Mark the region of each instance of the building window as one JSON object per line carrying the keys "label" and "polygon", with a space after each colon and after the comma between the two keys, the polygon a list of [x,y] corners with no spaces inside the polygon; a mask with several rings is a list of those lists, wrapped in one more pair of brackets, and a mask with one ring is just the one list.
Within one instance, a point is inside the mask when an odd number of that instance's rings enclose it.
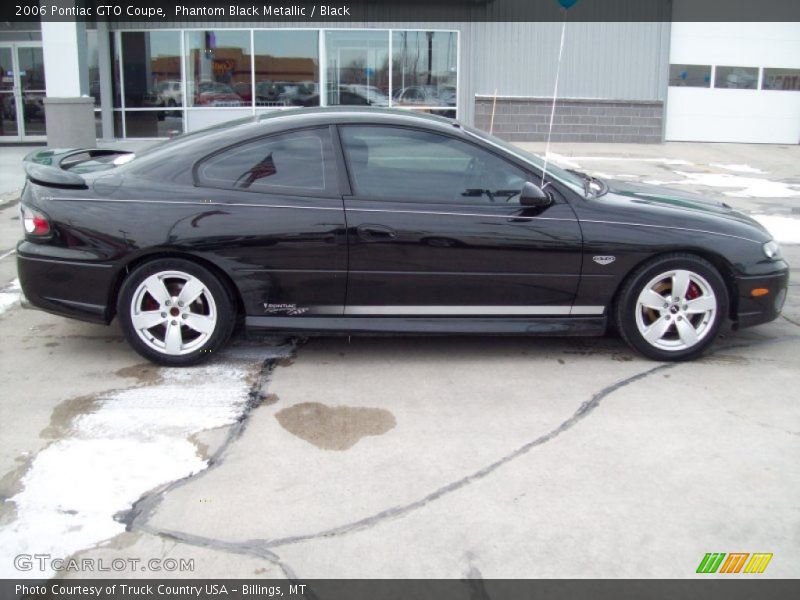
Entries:
{"label": "building window", "polygon": [[758,85],[758,68],[744,67],[716,66],[715,88],[746,89],[757,89]]}
{"label": "building window", "polygon": [[179,33],[175,31],[163,32],[122,32],[123,75],[125,104],[126,108],[174,108],[182,106],[180,51],[180,40]]}
{"label": "building window", "polygon": [[124,111],[126,138],[166,138],[173,137],[183,132],[183,118],[179,110],[177,114],[173,111],[131,110]]}
{"label": "building window", "polygon": [[[121,94],[121,71],[121,53],[119,41],[119,34],[110,33],[110,51],[112,62],[112,84],[113,108],[117,109],[122,107]],[[117,137],[122,137],[118,135]]]}
{"label": "building window", "polygon": [[115,113],[114,124],[115,137],[150,138],[171,137],[183,131],[183,100],[181,67],[180,36],[179,31],[154,31],[150,32],[122,32],[111,36],[111,49],[113,60],[113,73],[112,84]]}
{"label": "building window", "polygon": [[327,105],[355,105],[385,107],[390,106],[389,55],[389,31],[372,31],[330,30],[325,32],[325,38],[327,62],[327,88],[325,92]]}
{"label": "building window", "polygon": [[86,30],[87,42],[87,61],[88,73],[89,95],[93,97],[95,107],[99,108],[101,104],[101,92],[99,70],[99,66],[97,42],[97,30]]}
{"label": "building window", "polygon": [[765,68],[763,80],[762,89],[769,90],[800,91],[800,69]]}
{"label": "building window", "polygon": [[[281,108],[344,105],[384,107],[397,106],[456,118],[457,96],[458,32],[453,31],[262,29],[116,31],[111,34],[112,76],[112,102],[114,110],[114,129],[116,137],[167,137],[185,129],[190,131],[225,120]],[[98,107],[100,93],[96,35],[93,31],[89,40],[90,84]]]}
{"label": "building window", "polygon": [[454,108],[456,104],[457,48],[457,37],[455,32],[406,31],[394,31],[392,41],[392,68],[392,95],[393,105],[405,107],[445,107]]}
{"label": "building window", "polygon": [[262,31],[254,31],[255,107],[314,106],[320,105],[319,88],[319,67],[318,32],[309,30],[294,31],[284,30]]}
{"label": "building window", "polygon": [[185,46],[186,52],[187,104],[191,107],[239,107],[252,105],[251,53],[250,44],[250,31],[234,30],[209,30],[205,31],[187,31]]}
{"label": "building window", "polygon": [[669,85],[673,87],[689,87],[710,88],[711,82],[711,66],[707,65],[696,65],[674,64],[670,66],[670,74]]}

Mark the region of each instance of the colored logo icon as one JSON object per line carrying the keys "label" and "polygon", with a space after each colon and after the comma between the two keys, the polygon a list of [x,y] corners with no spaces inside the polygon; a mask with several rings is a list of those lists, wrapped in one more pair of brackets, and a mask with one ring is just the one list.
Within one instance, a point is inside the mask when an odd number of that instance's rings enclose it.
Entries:
{"label": "colored logo icon", "polygon": [[749,574],[758,574],[763,573],[774,555],[770,553],[706,553],[696,570],[697,573],[709,574],[713,573],[736,574],[740,573]]}

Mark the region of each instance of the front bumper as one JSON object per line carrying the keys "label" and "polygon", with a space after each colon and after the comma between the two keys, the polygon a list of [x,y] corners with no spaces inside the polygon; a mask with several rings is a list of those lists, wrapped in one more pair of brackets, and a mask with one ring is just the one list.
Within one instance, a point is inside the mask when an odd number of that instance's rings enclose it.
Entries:
{"label": "front bumper", "polygon": [[[735,326],[739,328],[748,327],[772,321],[779,316],[786,299],[789,279],[789,272],[788,268],[778,273],[766,276],[758,276],[738,277],[735,281],[738,295],[736,306]],[[754,290],[767,290],[766,294],[756,296],[752,295]]]}
{"label": "front bumper", "polygon": [[70,251],[21,241],[17,247],[17,266],[19,279],[26,305],[38,308],[51,313],[86,321],[107,324],[113,315],[109,305],[110,293],[116,277],[114,265],[98,263],[90,263],[68,259],[77,257],[70,255],[59,255]]}

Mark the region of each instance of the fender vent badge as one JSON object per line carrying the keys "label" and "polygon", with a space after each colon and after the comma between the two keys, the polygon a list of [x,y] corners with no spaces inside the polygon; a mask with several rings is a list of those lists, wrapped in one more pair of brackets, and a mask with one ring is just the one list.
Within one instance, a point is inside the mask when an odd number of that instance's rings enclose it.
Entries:
{"label": "fender vent badge", "polygon": [[616,256],[593,256],[593,261],[602,266],[608,265],[612,263],[616,260]]}

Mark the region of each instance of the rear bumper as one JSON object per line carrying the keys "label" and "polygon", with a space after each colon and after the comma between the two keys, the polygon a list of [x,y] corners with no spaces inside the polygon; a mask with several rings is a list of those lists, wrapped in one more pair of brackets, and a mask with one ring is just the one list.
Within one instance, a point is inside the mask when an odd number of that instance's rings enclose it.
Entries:
{"label": "rear bumper", "polygon": [[17,266],[19,278],[26,305],[38,308],[51,313],[86,321],[106,324],[110,321],[113,314],[108,305],[111,287],[115,279],[114,265],[97,263],[86,263],[51,254],[54,250],[58,252],[63,250],[22,241],[17,245]]}
{"label": "rear bumper", "polygon": [[[790,272],[786,269],[778,273],[767,276],[741,277],[736,279],[736,286],[738,291],[736,325],[740,328],[748,327],[772,321],[779,316],[786,299]],[[753,296],[753,289],[765,289],[769,291],[765,294],[760,296]]]}

